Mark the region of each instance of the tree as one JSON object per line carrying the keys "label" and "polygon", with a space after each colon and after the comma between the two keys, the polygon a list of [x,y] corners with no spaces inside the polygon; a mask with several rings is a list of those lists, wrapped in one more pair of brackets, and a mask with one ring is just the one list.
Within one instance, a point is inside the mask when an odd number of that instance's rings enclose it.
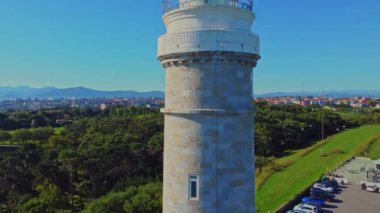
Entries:
{"label": "tree", "polygon": [[127,199],[124,205],[124,208],[125,212],[130,213],[160,213],[162,210],[162,183],[148,183],[150,184],[143,185],[139,187],[138,187],[137,191],[135,190],[131,190],[127,191],[127,195],[129,195],[134,194],[129,192],[133,191],[136,193]]}
{"label": "tree", "polygon": [[58,210],[63,209],[68,209],[69,205],[68,201],[62,194],[57,186],[50,183],[46,181],[45,181],[41,184],[36,186],[36,191],[38,192],[38,196],[30,199],[25,202],[18,208],[19,212],[40,213],[61,212]]}
{"label": "tree", "polygon": [[271,161],[266,157],[262,156],[256,156],[255,161],[255,166],[259,168],[259,174],[263,173],[262,172],[262,168],[268,165],[268,163],[269,165]]}
{"label": "tree", "polygon": [[264,125],[260,123],[255,123],[255,133],[254,137],[255,149],[255,154],[257,155],[264,156],[268,156],[271,152],[271,137],[267,127]]}
{"label": "tree", "polygon": [[125,201],[128,195],[124,192],[111,192],[106,195],[99,198],[87,204],[83,212],[84,213],[120,213],[124,212],[123,207]]}
{"label": "tree", "polygon": [[54,129],[50,127],[47,128],[39,128],[33,129],[29,132],[31,132],[31,138],[33,141],[44,142],[48,141],[51,136],[55,135]]}
{"label": "tree", "polygon": [[372,107],[376,107],[376,106],[378,103],[378,101],[374,100],[370,100],[369,102],[369,106]]}
{"label": "tree", "polygon": [[0,141],[7,141],[11,139],[12,137],[12,136],[9,132],[1,130],[0,131]]}
{"label": "tree", "polygon": [[34,191],[33,185],[36,178],[36,166],[40,160],[40,151],[34,144],[28,144],[23,146],[20,150],[6,157],[0,161],[0,202],[6,202],[9,209],[15,209],[20,200],[24,199],[25,196],[33,195]]}
{"label": "tree", "polygon": [[31,141],[33,137],[31,131],[27,129],[21,129],[14,131],[13,136],[13,140],[17,142],[22,142],[24,143],[28,141]]}

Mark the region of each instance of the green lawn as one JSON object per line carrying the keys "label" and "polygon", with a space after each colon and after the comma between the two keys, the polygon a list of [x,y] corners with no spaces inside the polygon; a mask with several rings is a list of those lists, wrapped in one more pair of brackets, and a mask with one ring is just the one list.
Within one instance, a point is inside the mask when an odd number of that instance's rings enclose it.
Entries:
{"label": "green lawn", "polygon": [[[289,152],[287,156],[279,158],[271,158],[272,162],[279,167],[284,168],[285,168],[291,165],[298,160],[312,151],[318,148],[323,145],[328,141],[326,140],[322,141],[320,141],[306,148],[297,150],[289,150]],[[259,173],[259,169],[257,168],[256,167],[255,183],[256,191],[262,185],[271,174],[275,172],[275,171],[268,166],[263,168],[261,173]]]}
{"label": "green lawn", "polygon": [[311,184],[319,177],[329,169],[333,168],[347,158],[354,155],[358,155],[365,152],[367,149],[369,144],[380,137],[380,125],[368,125],[356,129],[348,130],[343,133],[339,134],[328,139],[328,142],[309,152],[289,166],[281,171],[272,174],[257,188],[256,195],[256,212],[272,212],[285,203],[293,198]]}
{"label": "green lawn", "polygon": [[380,139],[377,140],[372,143],[371,144],[368,148],[367,152],[367,156],[375,160],[379,159],[380,157]]}

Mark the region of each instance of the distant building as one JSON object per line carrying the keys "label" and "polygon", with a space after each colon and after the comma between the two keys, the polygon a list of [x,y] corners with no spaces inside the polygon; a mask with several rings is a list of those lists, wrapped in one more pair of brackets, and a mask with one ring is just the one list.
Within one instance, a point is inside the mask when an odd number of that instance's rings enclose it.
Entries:
{"label": "distant building", "polygon": [[65,125],[70,124],[74,121],[70,120],[64,119],[59,119],[55,121],[57,122],[56,123],[60,125]]}
{"label": "distant building", "polygon": [[147,108],[154,110],[159,110],[160,109],[160,105],[156,104],[147,104],[146,107]]}
{"label": "distant building", "polygon": [[103,103],[101,104],[100,105],[100,110],[105,110],[112,106],[112,104],[110,103]]}

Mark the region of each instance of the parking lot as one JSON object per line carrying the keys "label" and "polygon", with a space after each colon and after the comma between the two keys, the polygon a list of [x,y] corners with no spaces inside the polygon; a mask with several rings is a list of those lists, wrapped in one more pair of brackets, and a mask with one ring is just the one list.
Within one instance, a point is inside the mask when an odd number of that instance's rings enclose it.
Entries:
{"label": "parking lot", "polygon": [[[360,181],[366,181],[367,179],[367,171],[369,170],[373,170],[375,169],[375,165],[374,165],[372,160],[368,158],[355,158],[340,168],[335,172],[335,174],[342,175],[346,178],[353,184],[360,184]],[[380,187],[380,183],[375,184]]]}
{"label": "parking lot", "polygon": [[350,183],[349,185],[343,186],[342,191],[336,195],[336,200],[333,202],[328,202],[328,205],[320,212],[325,213],[333,212],[336,213],[375,213],[380,212],[380,193],[374,193],[365,191],[361,189],[360,184],[354,184]]}
{"label": "parking lot", "polygon": [[328,202],[328,205],[320,212],[330,213],[328,212],[341,213],[375,213],[380,212],[380,193],[375,193],[366,191],[361,189],[360,182],[367,180],[367,170],[375,167],[370,159],[357,158],[352,160],[348,163],[336,171],[335,174],[342,175],[349,180],[349,184],[341,186],[341,191],[336,194],[336,200],[333,202]]}

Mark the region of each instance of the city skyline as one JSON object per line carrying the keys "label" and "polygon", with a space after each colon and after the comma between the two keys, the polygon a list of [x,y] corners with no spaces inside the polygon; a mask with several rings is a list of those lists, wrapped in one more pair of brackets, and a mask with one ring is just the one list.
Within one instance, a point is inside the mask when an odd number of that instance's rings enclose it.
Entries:
{"label": "city skyline", "polygon": [[[34,87],[55,86],[61,88],[80,86],[103,90],[136,90],[141,91],[164,90],[163,69],[156,59],[156,37],[164,32],[164,27],[161,21],[161,1],[154,1],[149,4],[132,4],[118,0],[107,2],[99,0],[91,1],[67,1],[63,2],[42,0],[30,2],[1,1],[0,6],[0,24],[3,28],[0,37],[0,85],[7,86],[28,85]],[[376,12],[380,9],[380,3],[373,0],[359,1],[349,0],[302,2],[294,0],[283,2],[271,0],[256,0],[254,9],[258,17],[252,30],[261,36],[262,59],[258,68],[254,71],[255,93],[261,93],[279,91],[301,91],[304,84],[305,91],[321,91],[324,83],[327,90],[377,89],[379,73],[376,68],[380,45],[379,30],[377,26],[380,19]]]}

